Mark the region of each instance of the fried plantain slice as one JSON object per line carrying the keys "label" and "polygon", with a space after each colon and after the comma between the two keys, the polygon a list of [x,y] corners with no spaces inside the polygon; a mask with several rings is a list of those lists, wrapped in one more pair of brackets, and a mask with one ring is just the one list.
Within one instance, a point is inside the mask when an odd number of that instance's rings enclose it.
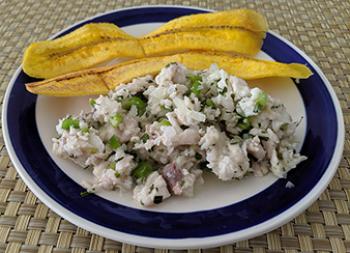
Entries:
{"label": "fried plantain slice", "polygon": [[63,50],[68,50],[72,48],[85,46],[84,45],[99,41],[102,41],[115,38],[128,39],[135,39],[135,37],[130,35],[122,30],[117,26],[111,23],[89,23],[63,36],[53,40],[50,40],[47,46],[48,47],[43,49],[54,53]]}
{"label": "fried plantain slice", "polygon": [[204,52],[189,52],[166,56],[159,56],[133,60],[120,63],[113,66],[96,68],[77,72],[40,82],[30,83],[25,86],[30,93],[52,96],[75,96],[99,94],[104,94],[118,86],[119,84],[128,82],[135,78],[149,74],[156,75],[165,65],[175,62],[181,63],[190,69],[199,70],[205,69],[214,63],[229,73],[236,76],[247,80],[268,77],[281,77],[308,78],[312,73],[305,65],[294,63],[288,64],[242,57],[236,57],[225,54],[221,54]]}
{"label": "fried plantain slice", "polygon": [[108,93],[109,89],[100,75],[97,69],[92,69],[92,71],[87,70],[79,71],[84,73],[77,75],[79,72],[75,72],[51,79],[48,79],[40,82],[32,83],[26,85],[26,89],[31,92],[37,94],[60,97],[75,96],[80,96],[96,94],[104,94]]}
{"label": "fried plantain slice", "polygon": [[160,55],[177,53],[178,52],[183,52],[187,50],[202,50],[237,53],[245,55],[254,55],[259,52],[263,41],[263,34],[259,33],[255,33],[241,28],[199,28],[192,31],[181,31],[171,32],[140,39],[140,43],[144,51],[146,56]]}
{"label": "fried plantain slice", "polygon": [[40,78],[48,78],[91,67],[103,62],[119,57],[131,57],[135,58],[144,56],[143,50],[137,40],[123,31],[118,27],[112,24],[106,23],[92,23],[84,26],[60,38],[54,40],[37,42],[31,44],[25,51],[23,61],[23,68],[24,72],[33,77]]}
{"label": "fried plantain slice", "polygon": [[204,52],[190,52],[188,53],[180,54],[181,58],[179,62],[192,69],[197,70],[205,69],[214,63],[232,75],[239,77],[245,80],[250,80],[268,77],[287,77],[305,79],[311,76],[312,74],[311,70],[305,65],[297,63],[289,63],[289,64],[271,61],[257,59],[245,57],[233,56],[228,55],[228,54]]}
{"label": "fried plantain slice", "polygon": [[61,38],[51,41],[44,41],[31,44],[24,53],[23,67],[24,71],[30,76],[38,78],[50,78],[64,74],[89,68],[106,61],[121,57],[140,58],[146,56],[163,55],[167,55],[190,50],[204,50],[235,53],[239,53],[245,55],[254,55],[260,50],[263,39],[263,33],[256,33],[240,28],[199,28],[195,31],[183,31],[171,32],[140,39],[127,38],[117,29],[113,32],[116,26],[107,24],[93,24],[79,29]]}
{"label": "fried plantain slice", "polygon": [[255,32],[266,32],[268,29],[268,25],[266,19],[260,14],[253,10],[247,9],[237,9],[233,10],[217,12],[201,14],[196,14],[180,17],[172,20],[163,25],[159,28],[144,37],[148,37],[174,30],[182,30],[190,28],[191,29],[203,27],[211,27],[215,28],[224,27],[230,27],[232,28],[237,27],[246,29]]}
{"label": "fried plantain slice", "polygon": [[169,22],[147,37],[138,39],[128,34],[115,25],[107,23],[93,23],[85,25],[74,31],[57,39],[32,43],[25,51],[23,59],[23,70],[30,76],[38,78],[49,78],[76,71],[93,67],[101,63],[117,58],[138,58],[157,55],[167,55],[190,50],[204,50],[237,53],[245,55],[254,55],[260,50],[267,26],[265,19],[259,14],[252,10],[239,9],[230,11],[186,16]]}

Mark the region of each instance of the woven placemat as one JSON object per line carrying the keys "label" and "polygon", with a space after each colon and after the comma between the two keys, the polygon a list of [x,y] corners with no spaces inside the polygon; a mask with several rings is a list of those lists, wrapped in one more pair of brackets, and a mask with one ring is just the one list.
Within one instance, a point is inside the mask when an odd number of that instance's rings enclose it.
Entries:
{"label": "woven placemat", "polygon": [[[276,1],[191,0],[175,1],[167,0],[163,1],[157,0],[144,1],[140,0],[117,1],[53,0],[0,0],[0,99],[2,99],[9,80],[20,63],[23,50],[30,42],[43,39],[81,19],[106,11],[124,7],[148,4],[167,4],[190,5],[220,10],[241,7],[253,8],[263,13],[268,19],[270,28],[290,40],[307,53],[322,69],[332,84],[342,105],[346,126],[346,138],[344,155],[336,175],[327,189],[315,203],[302,214],[289,223],[269,233],[256,238],[217,248],[202,250],[204,252],[213,253],[252,252],[256,253],[299,252],[350,252],[350,179],[349,166],[350,152],[348,132],[349,128],[350,78],[350,4],[349,0],[327,1],[280,0]],[[91,253],[106,252],[140,253],[147,252],[167,253],[167,250],[148,249],[116,242],[90,233],[70,223],[57,215],[37,199],[18,176],[15,169],[11,163],[1,136],[0,144],[0,252],[22,252],[87,252]],[[187,252],[199,252],[199,250],[190,250]]]}

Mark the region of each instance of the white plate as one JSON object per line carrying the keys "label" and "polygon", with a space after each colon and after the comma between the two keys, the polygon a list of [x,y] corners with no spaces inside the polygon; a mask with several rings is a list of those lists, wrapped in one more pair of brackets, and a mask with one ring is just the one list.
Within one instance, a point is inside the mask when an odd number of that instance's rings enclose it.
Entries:
{"label": "white plate", "polygon": [[[318,67],[301,51],[292,44],[274,33],[269,32],[263,47],[264,52],[260,52],[257,57],[263,59],[274,59],[287,62],[292,61],[308,64],[315,74],[298,85],[290,78],[271,78],[250,82],[250,86],[259,86],[273,96],[281,99],[294,119],[304,118],[296,133],[301,145],[305,141],[301,151],[311,158],[289,174],[287,180],[277,180],[271,175],[260,178],[250,177],[235,183],[224,183],[211,176],[205,176],[205,184],[197,187],[195,196],[191,198],[175,197],[154,208],[146,210],[133,202],[130,194],[122,195],[116,192],[106,192],[83,199],[79,196],[81,189],[79,185],[82,180],[91,178],[90,174],[68,161],[57,158],[51,152],[51,138],[55,136],[55,127],[57,120],[67,114],[78,113],[83,109],[88,110],[88,98],[70,98],[36,97],[26,92],[23,87],[25,82],[32,80],[19,69],[15,74],[6,92],[3,109],[3,126],[5,142],[12,160],[20,175],[32,191],[46,204],[56,212],[73,223],[91,231],[109,238],[139,245],[152,247],[183,248],[211,247],[253,237],[273,229],[285,223],[308,207],[323,191],[335,172],[341,156],[344,138],[343,121],[339,103],[330,85]],[[201,9],[175,6],[151,6],[125,9],[103,14],[77,24],[62,32],[69,31],[87,22],[115,22],[132,35],[142,35],[156,28],[165,21],[184,14],[205,11]],[[285,184],[290,179],[296,186],[294,190],[286,189]],[[320,113],[327,113],[327,119],[334,119],[332,125],[322,117],[315,117]]]}

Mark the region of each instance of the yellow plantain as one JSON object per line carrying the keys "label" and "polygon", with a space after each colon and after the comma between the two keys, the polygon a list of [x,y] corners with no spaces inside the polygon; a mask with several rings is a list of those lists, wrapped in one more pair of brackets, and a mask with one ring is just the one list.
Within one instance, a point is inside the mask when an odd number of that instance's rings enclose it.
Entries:
{"label": "yellow plantain", "polygon": [[[44,41],[31,44],[24,53],[23,68],[25,72],[32,77],[41,78],[50,78],[64,74],[89,68],[112,59],[120,57],[124,57],[139,58],[147,56],[162,55],[167,55],[190,50],[202,50],[238,53],[245,55],[254,55],[260,50],[263,39],[263,33],[255,33],[244,29],[236,28],[201,28],[195,31],[183,31],[171,32],[146,38],[136,39],[126,39],[121,37],[117,37],[102,35],[98,29],[95,35],[90,28],[86,30],[87,34],[78,29],[76,34],[68,34],[69,38],[65,37],[51,41]],[[94,29],[99,26],[95,25]],[[112,26],[109,30],[113,30]],[[114,35],[118,36],[118,32]],[[60,43],[56,42],[60,39]]]}
{"label": "yellow plantain", "polygon": [[170,21],[153,33],[154,35],[139,39],[127,34],[115,25],[107,23],[88,24],[60,38],[49,41],[34,42],[25,50],[23,61],[23,70],[30,76],[38,78],[49,78],[76,71],[93,67],[101,63],[117,58],[139,58],[148,56],[172,54],[189,50],[202,50],[238,53],[245,55],[254,55],[259,51],[267,28],[266,22],[261,15],[251,10],[235,10],[215,13],[192,15]]}
{"label": "yellow plantain", "polygon": [[109,88],[105,84],[103,79],[95,70],[89,74],[88,70],[83,70],[80,76],[75,75],[77,72],[73,72],[72,74],[68,74],[52,79],[48,79],[44,81],[35,83],[31,83],[26,86],[27,90],[31,92],[36,94],[40,94],[50,96],[62,97],[69,96],[81,96],[95,94],[104,94],[108,92]]}
{"label": "yellow plantain", "polygon": [[60,38],[49,41],[44,41],[33,43],[25,50],[23,61],[23,68],[24,72],[33,77],[40,78],[48,78],[91,67],[103,62],[119,57],[131,57],[135,58],[144,56],[143,51],[138,42],[135,38],[129,35],[113,24],[103,23],[88,24]]}
{"label": "yellow plantain", "polygon": [[171,32],[140,39],[140,43],[146,56],[160,55],[169,54],[186,51],[187,50],[202,50],[237,53],[247,55],[254,55],[259,52],[263,41],[263,34],[259,33],[255,33],[241,28],[199,28],[192,31],[181,31]]}
{"label": "yellow plantain", "polygon": [[75,96],[99,94],[104,94],[118,86],[119,84],[128,82],[135,78],[150,74],[155,75],[165,66],[170,63],[175,62],[181,63],[191,69],[198,70],[202,70],[208,68],[211,64],[215,63],[226,71],[231,74],[247,80],[268,77],[281,77],[308,78],[312,73],[305,65],[292,63],[288,64],[242,57],[235,57],[225,54],[219,54],[199,52],[188,52],[167,56],[151,57],[123,62],[112,66],[80,71],[44,81],[26,84],[27,91],[37,94],[52,96]]}
{"label": "yellow plantain", "polygon": [[266,32],[268,29],[267,21],[262,15],[258,13],[253,10],[245,9],[237,9],[233,10],[217,12],[201,14],[197,14],[180,17],[172,20],[163,25],[159,28],[145,36],[146,37],[152,36],[166,32],[179,29],[182,30],[190,28],[191,29],[203,27],[238,27],[246,29],[255,32]]}
{"label": "yellow plantain", "polygon": [[111,23],[89,23],[63,36],[56,39],[50,41],[45,48],[42,48],[43,52],[48,51],[52,53],[58,52],[59,53],[63,50],[69,50],[73,48],[79,47],[93,43],[110,39],[135,39],[135,37],[128,34],[121,29],[117,26]]}

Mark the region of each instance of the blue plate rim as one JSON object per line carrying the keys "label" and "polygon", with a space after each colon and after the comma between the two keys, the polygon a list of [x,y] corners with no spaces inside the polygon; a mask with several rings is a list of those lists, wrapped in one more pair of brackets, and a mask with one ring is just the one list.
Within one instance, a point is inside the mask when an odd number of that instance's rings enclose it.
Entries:
{"label": "blue plate rim", "polygon": [[[62,217],[81,227],[109,238],[148,247],[196,248],[200,245],[202,247],[211,247],[224,244],[230,242],[246,239],[271,230],[285,223],[306,209],[323,191],[327,186],[336,171],[338,165],[342,156],[344,141],[344,128],[342,111],[339,102],[331,85],[317,65],[301,50],[299,49],[290,42],[277,34],[273,32],[269,31],[270,33],[289,46],[303,57],[316,71],[321,78],[331,97],[336,113],[338,126],[336,146],[333,156],[327,169],[324,174],[314,188],[298,202],[290,208],[275,217],[264,222],[249,228],[235,232],[217,236],[198,238],[175,239],[153,238],[144,236],[140,236],[121,232],[101,226],[80,217],[60,206],[42,190],[36,184],[22,166],[15,153],[7,131],[7,120],[6,116],[9,97],[15,81],[21,71],[21,65],[14,74],[6,91],[3,102],[2,117],[3,130],[4,140],[10,157],[22,179],[26,183],[36,196]],[[101,16],[127,10],[160,7],[169,7],[190,9],[208,11],[213,11],[207,9],[187,6],[173,5],[148,5],[146,6],[138,6],[129,8],[125,8],[99,14],[76,23],[52,36],[53,37],[79,24]]]}

